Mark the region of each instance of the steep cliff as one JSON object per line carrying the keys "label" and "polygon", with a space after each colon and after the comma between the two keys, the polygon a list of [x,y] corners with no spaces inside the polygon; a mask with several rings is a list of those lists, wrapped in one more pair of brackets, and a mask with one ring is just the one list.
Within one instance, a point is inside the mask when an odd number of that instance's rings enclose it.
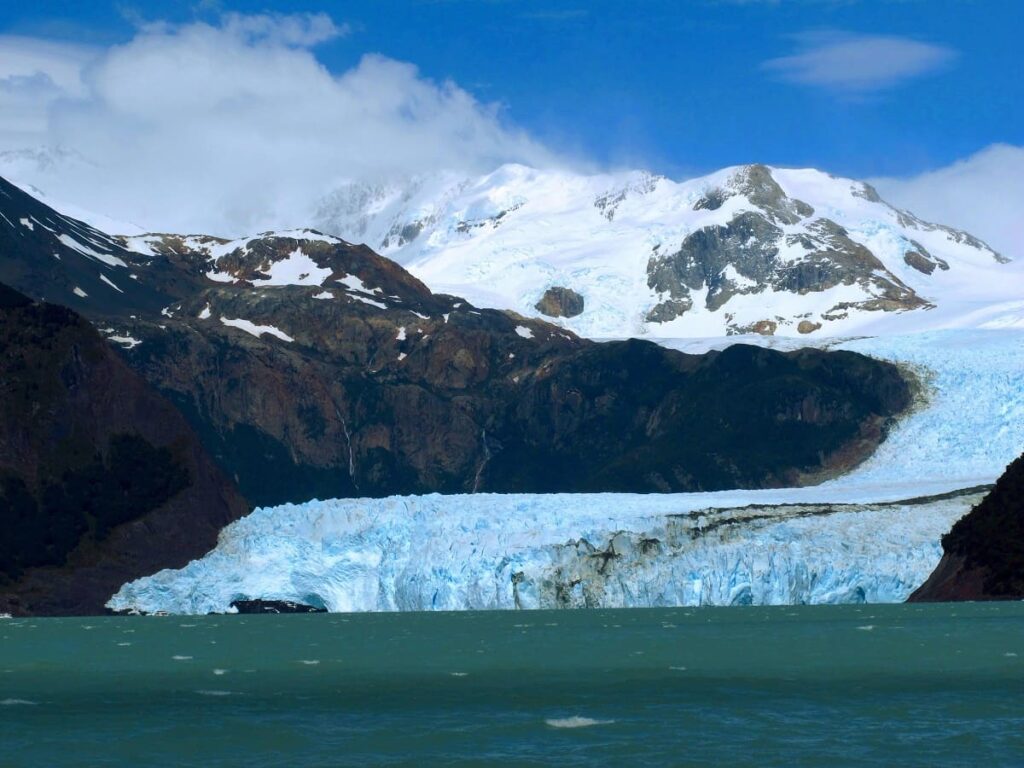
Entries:
{"label": "steep cliff", "polygon": [[219,529],[249,511],[245,500],[208,457],[183,417],[125,364],[89,323],[67,308],[35,301],[0,285],[0,612],[19,614],[99,613],[107,599],[126,581],[168,567],[179,567],[214,547]]}
{"label": "steep cliff", "polygon": [[908,598],[915,602],[971,600],[1024,600],[1024,455],[1011,463],[990,493],[968,514],[959,520],[943,538],[943,557],[935,570],[924,584]]}

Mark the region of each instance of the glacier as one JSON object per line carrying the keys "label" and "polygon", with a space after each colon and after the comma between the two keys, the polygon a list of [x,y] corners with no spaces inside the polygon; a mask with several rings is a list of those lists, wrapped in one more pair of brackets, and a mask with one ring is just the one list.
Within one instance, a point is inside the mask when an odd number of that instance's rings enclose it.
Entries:
{"label": "glacier", "polygon": [[800,488],[798,504],[787,490],[658,495],[594,494],[425,496],[322,501],[260,509],[224,529],[215,551],[177,571],[166,570],[123,586],[107,605],[113,610],[189,614],[230,611],[232,601],[257,598],[295,601],[340,612],[377,611],[887,602],[903,601],[928,575],[941,557],[940,536],[982,496],[979,491],[921,500],[842,504],[848,493]]}
{"label": "glacier", "polygon": [[[107,604],[112,610],[179,613],[230,612],[232,601],[246,599],[290,600],[336,611],[366,611],[901,602],[928,577],[941,557],[941,536],[974,505],[1024,445],[1024,329],[956,330],[836,341],[833,345],[901,363],[915,372],[923,385],[919,404],[891,432],[876,454],[848,475],[813,487],[661,495],[599,494],[422,496],[320,501],[260,509],[224,529],[214,551],[178,570],[166,570],[124,585]],[[722,347],[728,340],[679,340],[669,345],[688,351]]]}

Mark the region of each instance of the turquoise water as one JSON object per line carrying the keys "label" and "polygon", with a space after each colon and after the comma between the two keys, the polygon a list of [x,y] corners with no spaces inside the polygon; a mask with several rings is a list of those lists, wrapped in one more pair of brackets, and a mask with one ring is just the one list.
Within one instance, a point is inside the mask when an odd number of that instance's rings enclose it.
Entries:
{"label": "turquoise water", "polygon": [[628,610],[544,612],[28,619],[0,620],[0,766],[242,766],[455,765],[1024,766],[1024,604],[992,604]]}

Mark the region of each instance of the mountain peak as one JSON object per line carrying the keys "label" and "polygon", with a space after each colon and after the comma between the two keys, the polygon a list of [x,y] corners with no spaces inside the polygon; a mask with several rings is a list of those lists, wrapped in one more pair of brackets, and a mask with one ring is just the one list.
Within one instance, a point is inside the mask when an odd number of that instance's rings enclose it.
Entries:
{"label": "mountain peak", "polygon": [[547,293],[571,291],[575,297],[572,316],[558,315],[556,322],[585,336],[618,337],[644,334],[656,336],[711,336],[746,333],[840,335],[895,322],[903,326],[952,322],[965,297],[1001,296],[1005,259],[973,235],[922,219],[886,204],[871,185],[810,169],[784,169],[757,163],[727,168],[683,183],[640,171],[590,175],[506,165],[480,178],[441,174],[364,195],[348,194],[337,207],[325,198],[315,225],[323,231],[362,241],[403,264],[434,290],[467,296],[477,305],[510,309],[527,316],[543,316]]}

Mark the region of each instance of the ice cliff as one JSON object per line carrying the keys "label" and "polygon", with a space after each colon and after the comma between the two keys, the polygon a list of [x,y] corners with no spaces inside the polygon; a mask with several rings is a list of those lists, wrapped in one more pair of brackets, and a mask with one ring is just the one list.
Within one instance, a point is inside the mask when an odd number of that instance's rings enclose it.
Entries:
{"label": "ice cliff", "polygon": [[806,493],[804,503],[779,505],[792,491],[670,495],[496,495],[399,497],[375,500],[338,500],[261,509],[223,530],[217,549],[178,571],[167,570],[124,586],[110,602],[111,609],[191,613],[227,611],[233,600],[257,598],[296,601],[336,611],[367,611],[884,602],[902,601],[930,572],[941,556],[938,537],[979,498],[976,493],[912,503],[834,504],[843,494]]}

